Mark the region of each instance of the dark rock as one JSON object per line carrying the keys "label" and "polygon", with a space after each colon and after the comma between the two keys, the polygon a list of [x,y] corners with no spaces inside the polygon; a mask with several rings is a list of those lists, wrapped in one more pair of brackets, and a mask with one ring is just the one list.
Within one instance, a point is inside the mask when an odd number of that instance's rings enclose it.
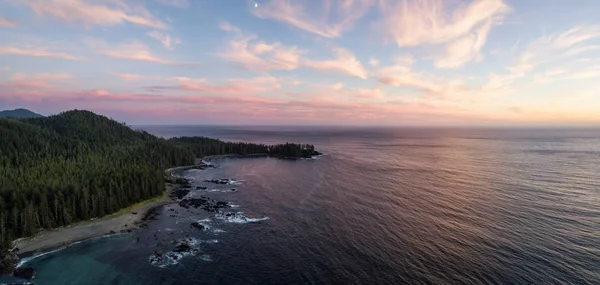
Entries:
{"label": "dark rock", "polygon": [[205,226],[197,222],[193,222],[195,223],[191,223],[191,227],[194,227],[201,230],[205,230]]}
{"label": "dark rock", "polygon": [[207,190],[208,188],[209,187],[201,186],[197,186],[196,189],[199,190]]}
{"label": "dark rock", "polygon": [[108,233],[111,234],[115,234],[117,233],[113,230],[112,230]]}
{"label": "dark rock", "polygon": [[17,249],[7,253],[1,260],[0,258],[0,274],[9,274],[15,270],[15,264],[17,264],[20,260],[17,254],[18,253],[18,249]]}
{"label": "dark rock", "polygon": [[179,206],[183,207],[184,208],[189,208],[188,201],[189,200],[183,200],[179,202]]}
{"label": "dark rock", "polygon": [[132,212],[133,215],[137,215],[137,212]]}
{"label": "dark rock", "polygon": [[181,199],[187,195],[190,191],[189,189],[178,189],[174,190],[172,195],[176,197],[178,198],[176,199]]}
{"label": "dark rock", "polygon": [[35,275],[35,270],[31,267],[25,267],[23,268],[19,268],[15,269],[13,275],[16,277],[22,278],[28,280],[32,280]]}
{"label": "dark rock", "polygon": [[182,243],[178,245],[174,251],[175,252],[181,253],[182,252],[188,252],[192,249],[190,245],[184,242],[182,242]]}

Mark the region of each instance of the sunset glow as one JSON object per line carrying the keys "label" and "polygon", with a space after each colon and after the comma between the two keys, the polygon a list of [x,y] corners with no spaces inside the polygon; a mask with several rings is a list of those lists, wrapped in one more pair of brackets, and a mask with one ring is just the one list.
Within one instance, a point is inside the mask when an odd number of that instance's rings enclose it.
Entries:
{"label": "sunset glow", "polygon": [[570,2],[482,0],[467,1],[417,0],[313,0],[309,1],[277,0],[244,1],[148,0],[0,0],[0,109],[25,108],[47,115],[71,109],[88,109],[131,124],[269,124],[342,125],[596,125],[600,123],[600,21],[597,16],[600,2],[589,0]]}

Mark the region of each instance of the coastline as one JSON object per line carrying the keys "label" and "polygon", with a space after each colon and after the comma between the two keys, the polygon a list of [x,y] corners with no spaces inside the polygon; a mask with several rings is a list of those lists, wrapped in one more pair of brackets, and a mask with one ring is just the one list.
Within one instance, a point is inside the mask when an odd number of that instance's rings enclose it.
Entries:
{"label": "coastline", "polygon": [[[109,235],[129,232],[138,229],[146,213],[152,210],[174,202],[169,195],[181,185],[175,184],[171,184],[167,182],[165,185],[165,192],[162,199],[148,203],[143,203],[137,207],[127,208],[127,213],[121,213],[117,212],[103,217],[80,222],[67,226],[41,232],[31,237],[16,239],[13,243],[13,248],[18,248],[20,258],[32,257],[68,246],[71,244],[91,239]],[[172,178],[177,173],[197,166],[186,166],[176,167],[165,170],[166,177]],[[157,199],[161,196],[150,199],[149,200]]]}
{"label": "coastline", "polygon": [[[19,248],[19,259],[30,258],[67,247],[71,244],[102,237],[130,232],[134,230],[139,229],[139,225],[143,223],[142,218],[150,211],[168,204],[176,203],[169,195],[182,185],[166,182],[165,189],[162,199],[135,207],[122,209],[115,213],[102,217],[80,222],[59,228],[43,231],[31,237],[21,238],[13,241],[13,248]],[[229,154],[205,156],[201,158],[197,158],[195,165],[182,166],[170,168],[165,170],[165,177],[169,179],[177,178],[174,175],[180,172],[197,167],[206,161],[210,161],[227,158],[244,158],[267,157],[270,155],[264,153],[259,153],[255,154]],[[148,200],[157,199],[158,197],[157,197]]]}

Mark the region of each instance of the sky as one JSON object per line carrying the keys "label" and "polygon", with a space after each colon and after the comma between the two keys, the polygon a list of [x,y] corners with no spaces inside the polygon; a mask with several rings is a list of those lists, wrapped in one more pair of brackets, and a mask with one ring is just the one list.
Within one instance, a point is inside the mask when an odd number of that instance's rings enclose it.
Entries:
{"label": "sky", "polygon": [[577,126],[600,125],[600,1],[590,0],[300,0],[0,0],[0,109],[27,108],[47,116],[73,109],[90,110],[130,124],[321,125],[428,125]]}

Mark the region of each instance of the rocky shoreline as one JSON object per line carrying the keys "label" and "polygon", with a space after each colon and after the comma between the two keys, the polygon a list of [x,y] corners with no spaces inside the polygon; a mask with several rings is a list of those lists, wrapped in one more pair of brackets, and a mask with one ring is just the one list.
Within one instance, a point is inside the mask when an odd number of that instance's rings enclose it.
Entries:
{"label": "rocky shoreline", "polygon": [[156,219],[156,210],[161,207],[176,202],[171,194],[186,183],[178,184],[185,181],[187,183],[185,179],[177,181],[177,173],[193,168],[208,168],[204,163],[200,165],[186,166],[172,168],[165,171],[167,182],[164,187],[167,194],[162,200],[143,205],[140,208],[134,209],[129,213],[116,217],[111,215],[98,219],[94,219],[65,227],[41,232],[33,237],[17,239],[13,243],[13,249],[4,256],[0,261],[0,275],[12,275],[21,279],[30,280],[34,278],[35,274],[35,269],[28,267],[18,267],[19,261],[25,258],[33,257],[48,252],[66,247],[74,243],[114,234],[131,232],[137,229],[146,227],[145,221]]}

